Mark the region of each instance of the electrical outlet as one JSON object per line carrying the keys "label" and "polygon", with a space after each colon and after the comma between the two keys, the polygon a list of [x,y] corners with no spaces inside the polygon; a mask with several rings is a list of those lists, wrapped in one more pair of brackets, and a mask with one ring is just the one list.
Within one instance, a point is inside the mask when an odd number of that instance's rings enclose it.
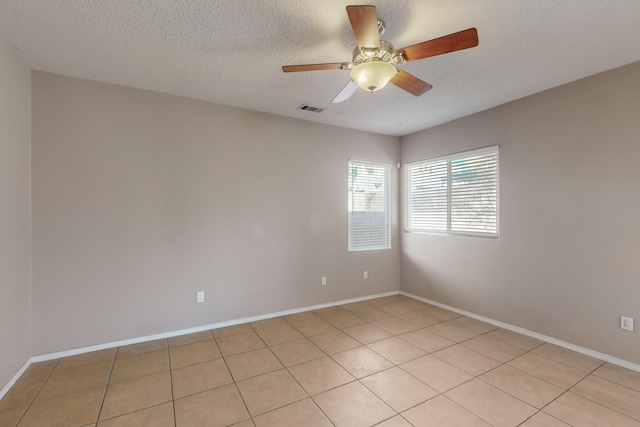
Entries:
{"label": "electrical outlet", "polygon": [[634,319],[629,317],[621,316],[621,322],[620,327],[621,329],[629,331],[633,331],[633,325]]}
{"label": "electrical outlet", "polygon": [[197,303],[204,302],[205,298],[205,294],[204,291],[198,291],[197,294]]}
{"label": "electrical outlet", "polygon": [[363,274],[363,279],[368,279],[368,271],[364,271]]}
{"label": "electrical outlet", "polygon": [[327,284],[327,279],[326,277],[322,277],[321,280],[321,284],[322,286],[326,286]]}

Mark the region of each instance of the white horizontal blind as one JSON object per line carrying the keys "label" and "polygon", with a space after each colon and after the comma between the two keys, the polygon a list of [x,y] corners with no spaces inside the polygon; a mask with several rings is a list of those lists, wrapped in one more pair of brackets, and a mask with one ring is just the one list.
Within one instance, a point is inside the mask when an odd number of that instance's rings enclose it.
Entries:
{"label": "white horizontal blind", "polygon": [[498,161],[497,152],[481,153],[451,159],[451,231],[458,232],[465,232],[497,234]]}
{"label": "white horizontal blind", "polygon": [[425,231],[494,236],[498,236],[498,197],[499,191],[498,146],[465,152],[429,160],[412,163],[406,166],[405,208],[406,216],[405,227],[407,231]]}
{"label": "white horizontal blind", "polygon": [[387,249],[391,247],[391,230],[389,206],[389,188],[390,164],[356,160],[349,160],[348,168],[349,174],[348,203],[348,251],[361,251]]}
{"label": "white horizontal blind", "polygon": [[406,184],[408,209],[412,212],[408,217],[407,230],[431,230],[446,231],[448,227],[448,174],[447,160],[438,160],[433,162],[417,163],[408,166],[406,170],[407,174]]}

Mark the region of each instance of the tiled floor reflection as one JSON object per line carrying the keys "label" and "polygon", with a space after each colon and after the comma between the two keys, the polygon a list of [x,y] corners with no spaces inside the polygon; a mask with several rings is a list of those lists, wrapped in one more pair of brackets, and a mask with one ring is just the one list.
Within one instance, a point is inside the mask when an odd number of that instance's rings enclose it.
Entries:
{"label": "tiled floor reflection", "polygon": [[166,427],[228,426],[249,427],[379,426],[383,427],[512,426],[536,427],[547,426],[640,426],[640,374],[598,360],[399,295],[203,332],[33,364],[0,402],[0,427],[92,426],[97,427],[139,426]]}

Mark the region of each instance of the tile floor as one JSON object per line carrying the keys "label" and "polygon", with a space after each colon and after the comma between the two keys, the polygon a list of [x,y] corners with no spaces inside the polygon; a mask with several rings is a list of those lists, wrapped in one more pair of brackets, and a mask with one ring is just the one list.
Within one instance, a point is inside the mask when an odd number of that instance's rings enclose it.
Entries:
{"label": "tile floor", "polygon": [[552,426],[640,426],[640,374],[538,340],[523,336],[399,295],[308,312],[241,325],[33,364],[0,402],[0,426],[88,426],[107,427],[130,426],[236,426],[240,427],[289,426],[303,427],[346,426],[379,426],[384,427],[421,426]]}

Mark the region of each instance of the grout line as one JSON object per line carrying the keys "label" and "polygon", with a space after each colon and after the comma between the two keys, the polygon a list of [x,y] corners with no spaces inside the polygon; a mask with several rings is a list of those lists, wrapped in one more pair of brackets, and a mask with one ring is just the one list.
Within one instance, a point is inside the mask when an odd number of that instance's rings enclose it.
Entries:
{"label": "grout line", "polygon": [[[494,388],[521,401],[527,405],[535,409],[537,411],[530,416],[533,416],[540,411],[540,410],[534,406],[511,394],[481,379],[480,377],[488,372],[495,370],[505,365],[510,361],[530,351],[531,350],[526,350],[505,342],[495,339],[494,340],[498,342],[524,351],[525,352],[505,362],[495,359],[492,357],[476,350],[470,348],[463,345],[463,343],[488,334],[498,329],[497,327],[487,331],[457,342],[445,336],[441,335],[434,331],[428,331],[440,336],[453,342],[453,344],[432,352],[428,352],[420,348],[423,351],[428,355],[435,357],[444,363],[469,375],[471,378],[443,392],[435,389],[423,381],[404,369],[399,365],[393,364],[414,378],[437,392],[437,395],[406,410],[409,410],[439,396],[449,399],[445,394],[445,393],[450,391],[474,380],[477,379],[489,386]],[[438,357],[434,353],[444,349],[453,347],[457,345],[461,345],[470,350],[496,361],[498,365],[478,375],[474,375]],[[451,319],[445,320],[426,327],[417,329],[418,330],[428,330],[428,327],[436,325],[455,321],[461,317]],[[468,409],[452,401],[455,404],[459,406],[468,412],[488,423],[489,422],[478,415],[472,412]],[[404,341],[400,336],[404,334],[393,335]],[[406,362],[406,364],[421,357],[419,357]]]}
{"label": "grout line", "polygon": [[249,317],[236,319],[185,329],[139,337],[79,348],[41,355],[31,357],[27,363],[32,363],[76,355],[107,349],[119,347],[151,341],[155,340],[180,336],[232,326],[248,323],[310,311],[333,307],[350,303],[370,301],[369,300],[391,296],[399,295],[399,291],[388,292],[361,297],[298,308]]}
{"label": "grout line", "polygon": [[317,403],[312,397],[309,397],[310,400],[317,409],[322,413],[325,418],[331,425],[335,427],[335,424],[329,417],[325,412]]}
{"label": "grout line", "polygon": [[[214,336],[214,341],[218,347],[222,360],[232,380],[232,383],[242,402],[249,418],[254,425],[252,413],[249,410],[243,395],[240,391],[231,371],[228,366],[226,358],[223,354]],[[241,334],[234,334],[239,336]],[[249,325],[252,329],[251,325]]]}
{"label": "grout line", "polygon": [[[463,343],[491,333],[498,329],[492,329],[458,342],[453,341],[453,343],[449,346],[441,348],[432,352],[428,352],[416,346],[427,355],[431,355],[435,357],[439,360],[461,371],[466,373],[472,377],[468,380],[463,382],[443,392],[434,389],[438,393],[431,398],[417,404],[410,408],[404,410],[404,412],[422,404],[435,398],[441,396],[448,399],[445,393],[476,379],[480,380],[483,383],[521,401],[536,410],[532,415],[520,423],[520,425],[541,412],[548,406],[567,393],[571,392],[576,395],[608,409],[630,419],[637,419],[633,417],[625,414],[602,403],[580,395],[571,391],[576,386],[591,376],[601,378],[593,374],[604,365],[602,363],[589,371],[578,370],[586,374],[579,381],[565,389],[561,386],[552,383],[531,373],[524,371],[508,364],[510,362],[529,353],[533,354],[561,365],[571,367],[570,365],[558,361],[537,353],[533,353],[532,351],[545,344],[543,343],[529,349],[524,349],[504,341],[492,337],[488,337],[502,344],[522,350],[524,352],[504,362],[495,359],[479,351],[464,346]],[[487,373],[495,370],[505,365],[552,385],[564,389],[564,391],[539,409],[525,401],[501,388],[489,383],[480,377]],[[476,375],[472,374],[435,355],[439,351],[456,346],[457,345],[461,345],[470,350],[478,353],[484,356],[494,360],[500,364],[495,367]],[[266,345],[266,344],[255,328],[251,325],[249,325],[264,346],[259,349],[253,349],[225,357],[220,350],[218,343],[211,332],[211,337],[218,348],[221,358],[225,364],[227,371],[230,373],[232,381],[243,402],[245,408],[251,420],[253,419],[244,400],[244,398],[240,392],[235,379],[227,363],[226,357],[230,357],[239,354],[244,354],[253,351],[260,350],[265,348],[283,365],[282,369],[286,369],[287,372],[304,392],[306,397],[272,409],[264,413],[265,414],[306,399],[310,399],[329,421],[333,426],[333,423],[317,404],[313,398],[299,382],[295,376],[291,373],[290,368],[297,366],[304,363],[308,363],[319,359],[314,359],[290,366],[285,366],[281,359],[273,352],[271,346]],[[369,347],[370,346],[352,337],[343,331],[351,327],[350,325],[344,328],[337,328],[337,330],[350,337],[360,344],[362,345],[355,348],[363,347],[367,348],[377,354],[384,359],[389,361],[392,366],[388,368],[373,373],[361,378],[357,378],[337,362],[333,357],[335,355],[340,354],[354,349],[347,349],[337,353],[329,354],[320,348],[320,351],[325,355],[321,357],[327,357],[343,369],[355,379],[316,394],[316,396],[346,385],[354,382],[358,382],[362,386],[384,402],[388,406],[397,414],[392,416],[386,420],[398,416],[404,418],[401,414],[393,408],[374,392],[367,387],[361,380],[368,377],[393,368],[398,367],[421,383],[432,389],[433,387],[406,371],[399,365],[389,360]],[[117,348],[112,363],[111,368],[105,389],[101,405],[96,423],[99,422],[101,413],[106,399],[106,394],[109,387],[112,375],[114,371],[116,361],[120,352],[120,348]],[[20,420],[22,420],[41,391],[61,362],[62,361],[58,360],[45,379],[40,388],[23,414]],[[171,347],[169,347],[167,339],[167,346],[166,350],[168,352],[169,362],[169,367],[171,382],[171,386],[172,400],[174,412],[174,425],[176,424],[175,399],[173,387],[171,360]],[[444,320],[434,324],[423,327],[418,327],[417,331],[424,330],[434,333],[440,336],[443,336],[427,329],[431,326],[446,323],[460,319],[459,318]],[[275,346],[304,339],[316,347],[318,346],[306,336],[303,333],[303,338],[298,338],[273,345]],[[391,338],[398,338],[402,341],[412,345],[414,345],[400,337],[405,334],[392,334],[391,337],[369,343],[370,344]],[[133,357],[151,353],[157,351],[165,351],[165,349],[162,349],[132,355],[126,357]],[[242,380],[242,381],[246,380],[270,373],[276,371],[270,371]],[[455,403],[466,411],[482,419],[481,417],[462,406]],[[373,321],[365,321],[364,325],[375,325]],[[617,382],[602,378],[603,380],[611,382],[612,384],[619,385]],[[208,340],[204,340],[193,343],[185,344],[183,345],[195,344],[199,342],[209,341]],[[203,393],[212,389],[208,389],[195,394]],[[401,317],[392,315],[390,318],[399,318]],[[418,359],[425,356],[419,356],[411,360]],[[192,366],[201,363],[206,363],[206,361],[187,366]],[[230,336],[243,334],[240,333],[228,335]],[[634,389],[621,385],[621,386],[632,390]],[[545,412],[545,415],[548,415],[555,419],[557,419],[550,415]],[[346,309],[342,308],[346,312],[352,313]],[[385,420],[381,420],[380,423],[387,421]],[[371,306],[377,309],[377,306]],[[419,309],[414,311],[419,311],[423,309]],[[406,312],[400,315],[408,314]],[[486,322],[492,324],[496,326],[494,323]],[[528,334],[520,334],[526,336]],[[480,319],[475,319],[478,320],[485,321]],[[358,317],[355,313],[354,316]],[[512,332],[519,333],[517,331]],[[214,387],[214,389],[220,387]],[[471,331],[476,332],[471,329]]]}
{"label": "grout line", "polygon": [[[571,390],[573,388],[578,384],[593,374],[597,370],[603,365],[601,364],[583,377],[574,384],[570,386],[562,393],[557,396],[538,410],[536,414],[532,415],[532,417],[538,413],[542,412],[547,415],[564,423],[564,421],[553,416],[543,411],[543,410],[561,397],[570,392],[574,394]],[[531,353],[533,354],[546,359],[562,365],[572,367],[565,364],[536,353]],[[606,406],[598,402],[596,402],[590,399],[586,399],[591,401],[604,407]],[[623,415],[625,415],[611,408],[607,408]],[[582,372],[586,372],[579,369],[573,368]],[[535,377],[540,379],[544,381],[545,380],[536,376]],[[533,349],[528,352],[531,352],[535,349]],[[583,397],[578,395],[576,396]]]}
{"label": "grout line", "polygon": [[[264,413],[256,415],[257,416],[263,415],[267,413],[271,412],[289,405],[299,402],[308,398],[311,399],[311,397],[304,387],[302,386],[291,372],[288,367],[284,366],[284,365],[277,357],[266,343],[259,334],[256,328],[252,325],[250,325],[256,334],[266,347],[271,353],[282,365],[282,369],[279,369],[251,377],[252,378],[255,378],[259,376],[264,375],[281,370],[285,370],[291,378],[295,381],[306,396],[306,397],[286,404],[272,409]],[[253,416],[250,413],[250,415],[253,420]],[[244,380],[249,380],[250,378],[248,378]]]}
{"label": "grout line", "polygon": [[[484,372],[474,377],[473,379],[477,379],[490,386],[518,400],[535,409],[537,411],[518,425],[520,425],[525,422],[530,418],[534,416],[550,403],[555,400],[560,396],[567,392],[570,389],[564,389],[564,391],[550,402],[546,404],[541,408],[536,407],[530,403],[525,401],[519,397],[514,395],[507,391],[488,382],[481,377],[487,373],[494,371],[504,366],[508,366],[519,371],[557,387],[563,388],[555,384],[549,382],[537,376],[532,374],[525,371],[520,370],[510,365],[508,363],[530,352],[540,346],[537,346],[529,350],[525,350],[525,352],[504,362],[493,358],[483,353],[464,346],[470,350],[475,351],[496,361],[501,364]],[[494,329],[478,336],[487,334],[498,329]],[[501,343],[509,345],[513,347],[513,345],[500,341]],[[474,415],[479,417],[479,415],[475,414]],[[453,388],[460,387],[457,386]],[[470,382],[470,380],[466,382]]]}
{"label": "grout line", "polygon": [[[572,427],[564,421],[543,411],[541,407],[537,412],[533,414],[517,426],[522,426],[528,421],[532,418],[541,413],[554,419],[563,424],[565,424],[569,427]],[[545,407],[547,406],[546,404]]]}
{"label": "grout line", "polygon": [[[621,412],[602,403],[580,395],[572,391],[573,388],[591,376],[592,376],[595,371],[599,369],[602,364],[588,372],[582,371],[587,374],[577,382],[567,388],[561,387],[535,375],[519,369],[508,364],[509,362],[530,352],[540,346],[537,346],[514,358],[513,358],[506,362],[501,362],[501,365],[495,367],[473,378],[479,380],[492,387],[519,400],[527,405],[536,409],[536,412],[526,419],[522,421],[519,425],[523,424],[528,420],[533,417],[562,396],[570,392],[576,395],[608,409],[621,415],[635,420],[635,418]],[[489,372],[496,370],[505,365],[559,388],[563,389],[563,392],[539,408],[536,407],[530,403],[511,393],[484,380],[481,376]],[[566,364],[544,357],[547,359],[566,366]],[[545,412],[545,414],[550,416],[555,419],[558,419]],[[461,384],[453,388],[458,388]],[[562,419],[558,421],[564,422]]]}
{"label": "grout line", "polygon": [[119,353],[119,348],[117,348],[114,356],[105,387],[103,396],[99,411],[98,412],[96,420],[96,427],[99,422],[100,422],[100,418],[104,405],[106,398],[107,392],[109,388],[111,379],[114,369],[117,357],[118,351]]}
{"label": "grout line", "polygon": [[541,412],[541,410],[537,410],[535,413],[528,417],[516,426],[518,426],[518,427],[523,425],[529,420]]}
{"label": "grout line", "polygon": [[[532,373],[526,371],[508,363],[520,357],[525,355],[531,352],[527,352],[505,363],[506,365],[523,373],[532,376],[553,386],[563,389],[568,390],[575,386],[576,384],[580,382],[591,374],[588,374],[583,377],[574,384],[565,389],[563,386],[553,383],[544,378],[542,378]],[[531,354],[537,355],[535,352]],[[550,359],[546,360],[554,361]],[[558,363],[560,362],[555,362]],[[567,366],[569,365],[564,365]],[[585,371],[580,371],[583,372]]]}
{"label": "grout line", "polygon": [[399,294],[411,298],[472,318],[519,334],[538,339],[545,342],[606,362],[628,369],[635,371],[640,372],[640,364],[629,362],[625,360],[577,345],[520,327],[516,326],[463,310],[406,292],[400,290]]}
{"label": "grout line", "polygon": [[37,397],[40,393],[50,378],[55,369],[57,368],[60,362],[60,360],[58,360],[55,365],[48,374],[44,381],[43,381],[41,386],[36,393],[27,406],[27,407],[24,412],[19,419],[17,424],[21,424],[20,423],[27,413],[31,408],[35,401]]}
{"label": "grout line", "polygon": [[[590,398],[582,395],[572,390],[574,388],[579,384],[584,381],[589,377],[594,376],[593,373],[597,368],[594,370],[575,384],[568,389],[567,392],[570,392],[581,398],[588,400],[592,402],[624,416],[633,420],[640,421],[640,419],[630,415],[628,415],[618,410],[613,408],[602,402],[597,401]],[[611,381],[596,376],[596,377],[612,383],[613,384],[624,388],[628,390],[634,391],[634,390]]]}
{"label": "grout line", "polygon": [[171,399],[173,411],[173,417],[174,427],[176,427],[177,423],[176,409],[175,404],[175,399],[173,381],[173,370],[171,366],[171,353],[168,340],[167,338],[167,349],[166,349],[168,357],[168,364],[170,379],[171,395]]}
{"label": "grout line", "polygon": [[[552,400],[542,407],[540,408],[538,412],[543,412],[543,410],[561,397],[570,392],[570,390],[573,386],[567,389],[562,393]],[[548,415],[550,415],[546,413],[546,412],[544,413]],[[561,420],[559,420],[563,422],[565,421]]]}

